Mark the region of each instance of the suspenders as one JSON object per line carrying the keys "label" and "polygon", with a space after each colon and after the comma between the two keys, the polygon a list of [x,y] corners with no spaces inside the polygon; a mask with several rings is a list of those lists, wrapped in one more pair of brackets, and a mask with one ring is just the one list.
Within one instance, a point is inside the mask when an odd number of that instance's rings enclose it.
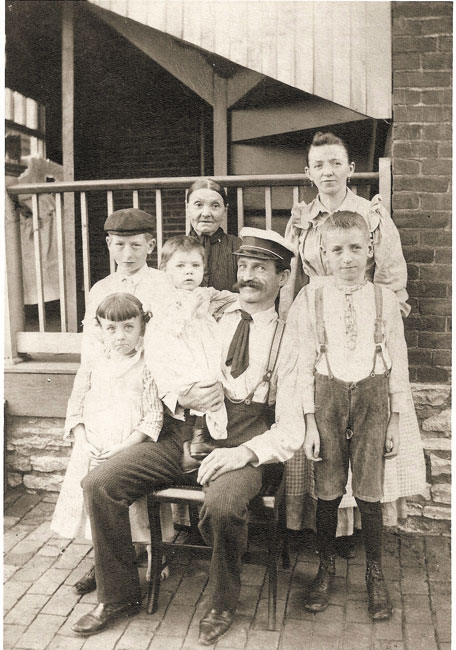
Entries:
{"label": "suspenders", "polygon": [[[276,366],[281,345],[285,327],[285,322],[278,318],[276,325],[270,348],[266,372],[244,400],[235,400],[231,399],[230,401],[234,403],[244,403],[248,405],[252,402],[253,396],[258,387],[263,383],[267,383],[268,385],[267,402],[270,407],[275,403],[270,397],[270,383]],[[213,313],[213,317],[218,321],[221,317],[226,309],[230,305],[227,303],[222,305]]]}
{"label": "suspenders", "polygon": [[[315,292],[315,306],[316,322],[317,338],[319,349],[318,355],[314,366],[314,370],[323,356],[325,359],[329,378],[334,378],[329,363],[327,348],[327,336],[324,322],[323,301],[323,296],[324,286],[319,286]],[[377,354],[381,357],[384,367],[386,376],[389,377],[389,372],[383,352],[382,339],[382,328],[383,298],[381,287],[374,284],[374,291],[376,314],[374,326],[374,340],[375,348],[372,368],[369,376],[375,376],[375,372],[376,358]]]}
{"label": "suspenders", "polygon": [[248,405],[252,403],[254,394],[258,387],[263,383],[268,384],[267,402],[270,407],[275,403],[270,397],[270,384],[277,362],[285,327],[285,322],[279,319],[278,318],[276,325],[270,348],[266,372],[260,380],[250,392],[246,398],[242,400],[236,400],[230,399],[231,402],[236,403],[244,403]]}

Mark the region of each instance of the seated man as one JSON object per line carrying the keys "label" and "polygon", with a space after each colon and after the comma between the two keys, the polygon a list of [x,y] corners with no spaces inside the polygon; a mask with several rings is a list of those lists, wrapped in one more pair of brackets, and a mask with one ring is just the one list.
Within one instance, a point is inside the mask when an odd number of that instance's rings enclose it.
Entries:
{"label": "seated man", "polygon": [[[247,228],[241,231],[242,245],[234,254],[238,256],[238,273],[239,301],[227,307],[218,324],[223,345],[222,384],[195,383],[185,394],[163,398],[169,412],[158,441],[141,443],[105,462],[87,475],[82,483],[93,536],[99,605],[73,625],[73,631],[81,635],[90,635],[99,632],[118,616],[136,614],[140,608],[141,592],[132,544],[128,510],[130,504],[155,488],[191,481],[200,483],[206,493],[200,517],[200,529],[204,539],[213,549],[206,595],[208,606],[200,624],[199,643],[211,645],[230,627],[239,597],[240,587],[241,559],[247,544],[247,510],[249,501],[261,491],[264,465],[286,461],[304,442],[304,424],[295,394],[297,378],[298,349],[293,332],[285,332],[276,369],[271,378],[265,376],[278,318],[275,309],[275,301],[281,287],[286,283],[294,250],[284,239],[272,231]],[[228,438],[214,443],[218,446],[201,463],[198,472],[184,475],[182,469],[183,445],[192,435],[192,421],[187,409],[202,411],[217,410],[224,399],[228,414]],[[277,402],[276,424],[270,428],[269,406],[278,382],[280,387]]]}

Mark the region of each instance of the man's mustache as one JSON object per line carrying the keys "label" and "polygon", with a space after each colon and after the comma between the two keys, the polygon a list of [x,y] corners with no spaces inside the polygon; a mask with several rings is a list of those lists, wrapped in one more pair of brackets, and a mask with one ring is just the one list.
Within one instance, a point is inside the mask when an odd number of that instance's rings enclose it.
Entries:
{"label": "man's mustache", "polygon": [[248,280],[246,281],[240,281],[236,282],[233,288],[235,290],[239,290],[243,288],[249,287],[255,289],[262,289],[264,285],[260,282],[255,280]]}

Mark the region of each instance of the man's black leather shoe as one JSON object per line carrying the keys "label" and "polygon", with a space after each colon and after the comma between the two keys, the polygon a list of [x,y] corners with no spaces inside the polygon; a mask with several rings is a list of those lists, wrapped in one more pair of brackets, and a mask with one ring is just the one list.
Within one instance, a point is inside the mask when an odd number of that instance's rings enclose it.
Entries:
{"label": "man's black leather shoe", "polygon": [[215,609],[210,609],[203,617],[200,622],[199,629],[199,637],[198,642],[202,645],[212,645],[228,630],[232,623],[234,615],[234,613],[228,610],[225,610],[220,612]]}
{"label": "man's black leather shoe", "polygon": [[140,603],[121,602],[119,603],[112,603],[108,604],[100,603],[91,611],[82,617],[72,626],[72,630],[77,634],[81,636],[89,636],[101,632],[112,621],[121,616],[133,616],[140,612],[141,607]]}
{"label": "man's black leather shoe", "polygon": [[74,584],[73,589],[74,592],[80,595],[83,595],[91,592],[96,589],[95,566],[92,566],[89,570],[79,581]]}

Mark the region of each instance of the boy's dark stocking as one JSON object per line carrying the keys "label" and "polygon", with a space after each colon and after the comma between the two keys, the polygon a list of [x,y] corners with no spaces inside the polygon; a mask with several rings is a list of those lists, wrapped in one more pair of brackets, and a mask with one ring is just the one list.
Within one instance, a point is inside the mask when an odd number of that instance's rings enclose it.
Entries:
{"label": "boy's dark stocking", "polygon": [[368,591],[369,612],[373,620],[380,620],[390,618],[392,614],[392,606],[382,571],[381,561],[382,543],[382,530],[383,526],[381,506],[380,502],[367,502],[357,498],[356,499],[361,515],[362,531],[366,554],[366,563],[367,567],[366,576],[367,591]]}
{"label": "boy's dark stocking", "polygon": [[316,518],[318,548],[320,556],[320,566],[316,577],[311,584],[309,593],[304,604],[306,609],[313,612],[322,611],[328,606],[329,600],[329,595],[335,576],[335,543],[337,524],[337,513],[342,497],[329,501],[318,499]]}

